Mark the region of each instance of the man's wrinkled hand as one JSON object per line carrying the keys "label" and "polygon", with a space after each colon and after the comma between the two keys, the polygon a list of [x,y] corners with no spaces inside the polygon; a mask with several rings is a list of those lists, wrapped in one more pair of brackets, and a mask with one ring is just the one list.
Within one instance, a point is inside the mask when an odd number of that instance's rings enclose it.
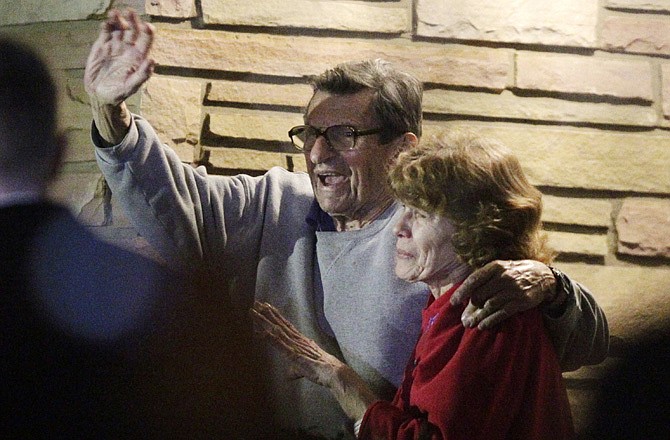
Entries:
{"label": "man's wrinkled hand", "polygon": [[277,349],[284,354],[292,378],[304,377],[320,385],[331,386],[336,374],[342,363],[336,358],[325,351],[313,340],[305,336],[274,307],[270,304],[256,301],[249,312],[255,324],[256,333],[261,335]]}
{"label": "man's wrinkled hand", "polygon": [[84,78],[84,84],[87,92],[98,105],[118,105],[136,92],[149,78],[153,72],[154,62],[149,56],[154,36],[154,29],[150,24],[142,21],[134,11],[130,10],[123,13],[113,9],[101,26],[100,34],[93,46],[87,60]]}
{"label": "man's wrinkled hand", "polygon": [[532,260],[511,261],[507,260],[495,260],[474,272],[469,276],[451,297],[451,304],[464,303],[470,301],[462,315],[463,326],[486,329],[497,325],[513,315],[537,306],[545,302],[549,302],[554,298],[556,281],[549,267],[542,263]]}

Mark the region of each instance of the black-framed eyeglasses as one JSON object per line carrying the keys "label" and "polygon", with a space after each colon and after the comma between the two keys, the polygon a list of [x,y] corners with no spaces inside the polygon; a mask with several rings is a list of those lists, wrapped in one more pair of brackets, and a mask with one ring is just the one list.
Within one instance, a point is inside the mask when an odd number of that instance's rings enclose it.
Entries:
{"label": "black-framed eyeglasses", "polygon": [[344,151],[356,148],[356,141],[358,137],[363,136],[380,133],[383,128],[378,128],[359,130],[349,125],[336,125],[321,129],[308,125],[300,125],[290,129],[288,134],[294,146],[299,150],[305,152],[310,152],[316,141],[319,136],[324,136],[328,145],[333,149],[339,151]]}

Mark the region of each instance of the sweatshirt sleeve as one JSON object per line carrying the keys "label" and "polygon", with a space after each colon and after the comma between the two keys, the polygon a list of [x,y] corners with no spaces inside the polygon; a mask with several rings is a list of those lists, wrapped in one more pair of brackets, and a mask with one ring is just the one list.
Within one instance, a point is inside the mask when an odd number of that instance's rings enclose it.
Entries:
{"label": "sweatshirt sleeve", "polygon": [[609,348],[609,333],[608,324],[604,313],[586,287],[569,279],[565,274],[561,273],[560,287],[567,291],[566,307],[563,313],[558,317],[554,317],[544,314],[544,322],[558,354],[562,371],[573,371],[585,365],[592,365],[602,362],[608,354]]}
{"label": "sweatshirt sleeve", "polygon": [[100,148],[99,134],[93,123],[92,134],[97,162],[116,199],[137,230],[174,266],[188,269],[209,260],[220,260],[229,255],[235,255],[234,261],[243,264],[254,260],[254,252],[260,239],[265,201],[263,178],[216,176],[209,176],[204,167],[195,168],[182,162],[173,150],[161,143],[153,129],[147,121],[133,114],[133,122],[124,140],[118,145],[106,148]]}

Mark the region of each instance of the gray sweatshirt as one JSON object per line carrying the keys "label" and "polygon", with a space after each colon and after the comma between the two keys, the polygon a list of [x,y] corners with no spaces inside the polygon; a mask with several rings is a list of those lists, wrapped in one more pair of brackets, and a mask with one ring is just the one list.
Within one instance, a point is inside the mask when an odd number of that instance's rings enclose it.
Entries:
{"label": "gray sweatshirt", "polygon": [[[351,365],[381,395],[387,398],[401,381],[403,371],[418,335],[422,309],[428,298],[426,285],[405,283],[394,275],[394,237],[392,229],[401,207],[393,205],[377,219],[360,230],[345,232],[320,232],[305,221],[314,200],[308,175],[274,168],[260,177],[208,175],[203,167],[184,165],[170,148],[162,144],[148,122],[134,115],[134,122],[122,144],[108,148],[95,148],[98,164],[117,199],[138,230],[167,260],[183,269],[204,264],[219,268],[234,283],[237,307],[246,308],[255,299],[272,303],[307,336]],[[281,422],[288,428],[299,428],[334,438],[349,430],[350,424],[327,389],[304,380],[286,380],[287,372],[279,355],[266,347],[266,359],[273,388],[272,405]],[[568,365],[581,365],[602,356],[607,346],[604,316],[589,293],[573,282],[568,308],[563,317],[546,322],[560,354]],[[101,146],[94,126],[93,141]]]}

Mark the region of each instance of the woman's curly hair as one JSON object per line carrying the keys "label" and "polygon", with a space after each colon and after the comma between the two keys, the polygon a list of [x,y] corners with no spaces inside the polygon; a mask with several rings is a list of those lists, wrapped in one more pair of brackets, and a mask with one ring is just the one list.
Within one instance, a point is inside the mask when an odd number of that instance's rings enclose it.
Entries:
{"label": "woman's curly hair", "polygon": [[556,253],[548,247],[546,235],[542,230],[541,220],[542,204],[540,191],[528,182],[516,157],[509,148],[497,141],[477,136],[467,132],[446,132],[429,139],[423,140],[420,146],[400,154],[389,173],[390,183],[396,197],[402,202],[430,213],[436,213],[447,217],[455,227],[452,242],[456,252],[464,262],[474,269],[496,259],[534,259],[549,264]]}

